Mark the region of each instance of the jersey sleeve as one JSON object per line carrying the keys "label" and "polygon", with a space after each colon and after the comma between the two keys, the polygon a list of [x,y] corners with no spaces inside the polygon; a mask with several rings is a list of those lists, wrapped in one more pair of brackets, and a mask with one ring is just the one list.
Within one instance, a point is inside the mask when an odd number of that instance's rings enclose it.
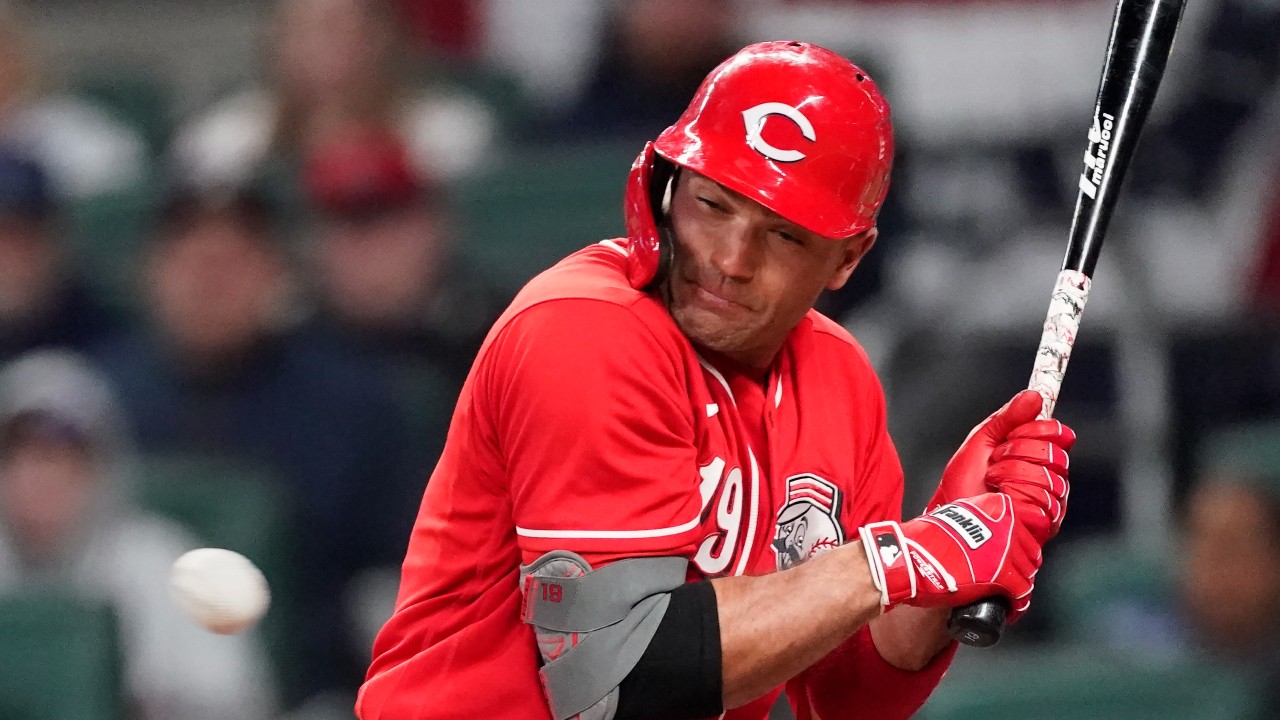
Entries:
{"label": "jersey sleeve", "polygon": [[497,363],[489,395],[500,452],[506,465],[518,543],[525,563],[552,549],[577,551],[594,564],[623,556],[690,555],[700,516],[693,420],[681,356],[672,339],[640,318],[630,307],[598,300],[574,299],[547,302],[526,310],[513,320],[494,349]]}

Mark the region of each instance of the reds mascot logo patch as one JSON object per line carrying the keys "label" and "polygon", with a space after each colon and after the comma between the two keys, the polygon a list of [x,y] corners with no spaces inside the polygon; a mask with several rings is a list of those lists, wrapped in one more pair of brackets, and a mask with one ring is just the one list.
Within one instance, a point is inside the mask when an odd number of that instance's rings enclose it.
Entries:
{"label": "reds mascot logo patch", "polygon": [[843,531],[839,521],[840,491],[834,484],[813,474],[800,474],[787,479],[787,501],[778,514],[775,537],[772,544],[776,554],[778,571],[787,569],[821,553],[836,548],[843,543]]}

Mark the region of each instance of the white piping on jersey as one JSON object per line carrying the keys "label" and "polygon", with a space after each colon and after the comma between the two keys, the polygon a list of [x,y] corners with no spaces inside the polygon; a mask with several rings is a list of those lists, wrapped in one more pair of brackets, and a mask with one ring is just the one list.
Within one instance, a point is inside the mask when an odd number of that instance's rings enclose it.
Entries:
{"label": "white piping on jersey", "polygon": [[779,408],[781,402],[783,389],[782,388],[782,381],[780,377],[777,380],[777,384],[774,397],[775,408]]}
{"label": "white piping on jersey", "polygon": [[748,454],[751,467],[751,505],[748,523],[747,533],[741,556],[733,574],[740,575],[745,571],[747,562],[751,555],[754,544],[754,537],[756,529],[756,519],[759,502],[759,470],[754,454],[748,445]]}
{"label": "white piping on jersey", "polygon": [[654,529],[628,531],[606,530],[547,530],[516,527],[517,534],[525,537],[583,539],[629,539],[662,537],[679,534],[697,527],[701,522],[702,516],[714,494],[715,483],[707,481],[719,479],[726,462],[717,458],[719,467],[705,475],[699,489],[701,498],[698,513],[693,520],[678,526]]}
{"label": "white piping on jersey", "polygon": [[605,239],[607,240],[600,240],[598,244],[608,247],[614,250],[626,258],[629,254],[626,248],[625,248],[615,240]]}
{"label": "white piping on jersey", "polygon": [[517,534],[525,537],[569,539],[632,539],[662,537],[680,534],[698,527],[701,522],[701,512],[690,521],[681,525],[663,528],[627,531],[609,530],[547,530],[516,527]]}
{"label": "white piping on jersey", "polygon": [[699,364],[721,384],[731,401],[736,406],[736,401],[727,381],[721,373],[711,365],[703,358],[700,355],[698,358]]}

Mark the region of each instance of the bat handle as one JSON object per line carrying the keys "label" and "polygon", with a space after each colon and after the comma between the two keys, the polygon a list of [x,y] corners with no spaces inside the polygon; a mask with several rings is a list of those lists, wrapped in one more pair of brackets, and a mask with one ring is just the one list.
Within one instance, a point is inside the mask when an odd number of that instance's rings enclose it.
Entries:
{"label": "bat handle", "polygon": [[1008,601],[1002,597],[992,597],[953,610],[948,620],[947,628],[950,635],[957,640],[972,647],[981,648],[991,647],[999,641],[1006,626],[1009,607]]}
{"label": "bat handle", "polygon": [[[1046,419],[1052,416],[1088,296],[1091,282],[1087,275],[1077,270],[1063,270],[1057,276],[1028,388],[1041,393],[1043,405],[1040,417]],[[953,609],[948,621],[948,632],[955,639],[971,647],[984,648],[997,644],[1005,629],[1010,605],[1004,597],[990,597],[972,604]]]}

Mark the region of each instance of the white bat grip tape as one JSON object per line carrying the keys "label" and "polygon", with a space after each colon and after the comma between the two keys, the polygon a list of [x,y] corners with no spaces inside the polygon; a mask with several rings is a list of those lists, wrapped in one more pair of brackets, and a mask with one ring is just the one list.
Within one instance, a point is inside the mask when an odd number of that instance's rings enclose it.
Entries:
{"label": "white bat grip tape", "polygon": [[1053,414],[1063,379],[1077,334],[1091,284],[1090,278],[1082,272],[1074,270],[1062,270],[1057,277],[1052,294],[1028,388],[1037,391],[1044,399],[1040,418],[1049,418]]}

